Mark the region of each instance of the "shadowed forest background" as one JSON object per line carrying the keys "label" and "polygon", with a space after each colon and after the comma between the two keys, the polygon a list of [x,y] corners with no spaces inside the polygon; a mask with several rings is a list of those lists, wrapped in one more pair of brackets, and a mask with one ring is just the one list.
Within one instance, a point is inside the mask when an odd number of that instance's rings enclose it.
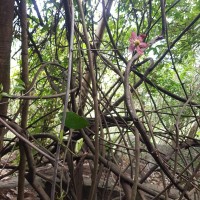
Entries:
{"label": "shadowed forest background", "polygon": [[185,1],[181,0],[87,0],[0,0],[0,199],[85,200],[110,200],[187,199],[196,200],[200,199],[200,89],[200,2],[196,0]]}

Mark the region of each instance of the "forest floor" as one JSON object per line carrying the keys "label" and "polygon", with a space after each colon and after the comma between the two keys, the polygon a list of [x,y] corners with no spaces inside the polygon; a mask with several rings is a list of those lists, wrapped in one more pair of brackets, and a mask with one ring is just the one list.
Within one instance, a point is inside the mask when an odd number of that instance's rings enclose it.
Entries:
{"label": "forest floor", "polygon": [[[15,174],[9,175],[0,180],[0,200],[17,200],[18,193],[17,189],[18,179],[16,172]],[[163,183],[161,173],[158,171],[154,171],[151,176],[147,179],[143,185],[153,191],[160,192],[163,190]],[[100,179],[98,188],[100,192],[100,193],[104,193],[105,189],[107,191],[105,192],[110,192],[117,179],[116,178],[114,174],[109,175],[109,178],[107,176],[106,171],[105,171],[101,179]],[[83,178],[84,184],[83,195],[90,192],[89,191],[91,186],[91,174],[90,167],[88,163],[84,163],[83,168]],[[25,181],[25,185],[24,196],[25,200],[38,200],[40,199],[37,194],[27,181]],[[52,179],[53,173],[53,168],[49,163],[49,165],[38,168],[37,171],[38,171],[47,177],[47,179]],[[123,191],[121,186],[118,182],[117,185],[114,190],[115,193],[114,196],[123,196]],[[173,188],[172,188],[170,192],[170,197],[172,197],[168,199],[178,199],[180,196],[177,190]],[[4,176],[10,172],[10,170],[3,168],[5,169],[0,169],[0,177]],[[108,185],[106,182],[106,178],[108,178],[109,180]],[[169,182],[166,178],[166,183],[169,184]],[[41,178],[37,177],[39,178],[42,183]],[[195,199],[192,197],[191,195],[191,199]],[[152,199],[150,198],[145,198],[148,199]],[[107,187],[106,189],[104,188]]]}

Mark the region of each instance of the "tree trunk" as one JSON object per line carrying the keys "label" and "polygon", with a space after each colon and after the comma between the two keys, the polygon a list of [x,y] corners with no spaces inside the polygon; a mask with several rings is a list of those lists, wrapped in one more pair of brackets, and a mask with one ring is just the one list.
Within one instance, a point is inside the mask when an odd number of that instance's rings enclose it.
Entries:
{"label": "tree trunk", "polygon": [[[0,84],[2,89],[3,87],[3,92],[9,93],[10,83],[10,55],[11,51],[12,35],[12,25],[14,13],[14,0],[0,0]],[[4,117],[7,113],[8,104],[8,100],[4,98],[0,100],[0,116],[4,115]],[[3,137],[5,130],[2,128],[0,128],[0,150],[2,149],[3,143]]]}

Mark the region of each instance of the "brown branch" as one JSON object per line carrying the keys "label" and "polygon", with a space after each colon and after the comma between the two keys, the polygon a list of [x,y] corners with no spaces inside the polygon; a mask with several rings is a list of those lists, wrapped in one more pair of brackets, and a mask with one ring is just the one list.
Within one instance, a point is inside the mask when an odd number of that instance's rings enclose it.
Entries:
{"label": "brown branch", "polygon": [[[169,52],[169,49],[172,49],[179,40],[184,36],[186,32],[190,30],[190,29],[200,18],[200,14],[198,14],[193,20],[177,37],[171,44],[169,47],[151,67],[147,69],[145,73],[144,74],[145,77],[147,77],[156,67],[164,58]],[[119,105],[124,99],[124,95],[118,99],[112,106],[115,107]],[[143,82],[143,80],[139,80],[134,86],[134,90],[135,89],[140,86]]]}
{"label": "brown branch", "polygon": [[30,146],[31,147],[40,153],[51,161],[55,161],[55,159],[44,152],[39,148],[33,144],[27,139],[20,134],[21,130],[21,127],[16,124],[16,123],[8,121],[7,122],[0,117],[0,123],[8,129],[20,139]]}
{"label": "brown branch", "polygon": [[[27,13],[26,2],[25,0],[21,0],[19,6],[20,14],[20,18],[22,43],[22,65],[21,78],[24,83],[26,89],[23,91],[29,95],[28,89],[29,81],[29,77],[28,79],[29,74],[28,63],[28,43],[27,28],[28,30],[27,21]],[[19,143],[20,160],[19,165],[18,184],[18,195],[17,199],[20,200],[24,200],[24,192],[25,178],[26,162],[26,158],[24,142],[20,140]],[[25,130],[27,125],[28,115],[29,101],[24,101],[23,99],[21,107],[21,128]]]}
{"label": "brown branch", "polygon": [[167,24],[166,21],[165,6],[165,0],[160,0],[161,11],[162,23],[162,36],[165,37]]}
{"label": "brown branch", "polygon": [[32,2],[34,6],[34,8],[37,14],[38,18],[40,22],[40,25],[43,26],[44,26],[44,24],[41,16],[38,8],[37,3],[35,0],[32,0]]}
{"label": "brown branch", "polygon": [[[99,161],[104,164],[104,166],[111,170],[118,178],[119,176],[121,180],[122,178],[124,182],[126,182],[132,186],[133,186],[134,182],[132,178],[128,176],[128,174],[122,172],[119,166],[118,166],[112,162],[108,160],[100,155],[99,156]],[[85,132],[82,129],[81,132],[85,141],[87,145],[90,149],[93,154],[95,153],[95,149],[92,143],[92,142]],[[139,183],[138,184],[138,189],[140,189],[145,192],[153,196],[156,196],[157,194],[157,192],[148,188],[143,185]],[[169,197],[171,196],[170,194]]]}
{"label": "brown branch", "polygon": [[[137,53],[135,56],[131,58],[126,67],[126,69],[124,79],[125,100],[125,101],[127,108],[128,111],[132,119],[135,126],[138,130],[149,152],[152,156],[163,171],[174,185],[176,188],[182,192],[183,192],[183,188],[175,181],[174,177],[162,161],[160,157],[157,153],[156,150],[151,143],[148,136],[147,131],[146,131],[144,126],[137,116],[136,112],[131,96],[131,94],[129,86],[129,77],[130,69],[132,64],[138,57]],[[188,200],[189,198],[188,196],[186,192],[185,196]]]}
{"label": "brown branch", "polygon": [[86,42],[88,60],[89,60],[89,72],[92,84],[92,96],[94,103],[95,122],[94,133],[95,131],[95,146],[96,152],[95,150],[94,168],[92,176],[92,185],[89,196],[89,200],[95,199],[94,198],[95,192],[97,188],[97,180],[96,182],[98,169],[99,151],[99,139],[98,135],[99,129],[99,115],[98,100],[97,95],[96,76],[94,70],[94,58],[91,51],[89,40],[89,38],[86,25],[85,18],[81,2],[82,1],[78,0],[78,5],[80,13],[83,26],[83,30]]}
{"label": "brown branch", "polygon": [[[139,72],[135,70],[134,69],[133,67],[132,70],[130,71],[132,71],[137,75],[145,82],[152,86],[153,87],[157,89],[163,93],[173,98],[174,99],[184,103],[187,102],[187,99],[172,93],[169,91],[160,86],[155,83],[154,83],[147,78],[147,77],[143,75]],[[200,106],[200,104],[199,104],[195,102],[190,101],[189,103],[193,106],[197,107],[198,109]],[[135,89],[135,86],[134,87]]]}

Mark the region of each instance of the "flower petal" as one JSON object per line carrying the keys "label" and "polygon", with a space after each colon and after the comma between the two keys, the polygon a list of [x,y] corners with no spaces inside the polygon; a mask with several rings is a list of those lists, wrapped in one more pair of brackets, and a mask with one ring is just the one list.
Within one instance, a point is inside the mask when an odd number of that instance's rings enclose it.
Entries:
{"label": "flower petal", "polygon": [[139,37],[140,37],[144,40],[146,38],[146,34],[140,34]]}
{"label": "flower petal", "polygon": [[133,39],[133,40],[137,39],[137,34],[134,32],[132,32],[131,35],[131,39]]}
{"label": "flower petal", "polygon": [[133,33],[132,31],[131,36],[129,40],[130,42],[129,50],[130,52],[137,51],[138,54],[141,55],[143,54],[144,50],[144,49],[148,47],[148,44],[142,41],[144,40],[146,36],[145,34],[140,34],[138,37],[137,35],[134,31]]}
{"label": "flower petal", "polygon": [[139,55],[142,55],[143,54],[143,50],[138,46],[137,45],[136,50]]}
{"label": "flower petal", "polygon": [[139,46],[141,47],[139,48],[144,48],[148,47],[148,44],[147,43],[141,42]]}
{"label": "flower petal", "polygon": [[133,52],[135,49],[135,45],[131,44],[130,43],[129,50],[131,52]]}
{"label": "flower petal", "polygon": [[141,42],[143,42],[143,38],[140,36],[138,36],[137,39]]}

